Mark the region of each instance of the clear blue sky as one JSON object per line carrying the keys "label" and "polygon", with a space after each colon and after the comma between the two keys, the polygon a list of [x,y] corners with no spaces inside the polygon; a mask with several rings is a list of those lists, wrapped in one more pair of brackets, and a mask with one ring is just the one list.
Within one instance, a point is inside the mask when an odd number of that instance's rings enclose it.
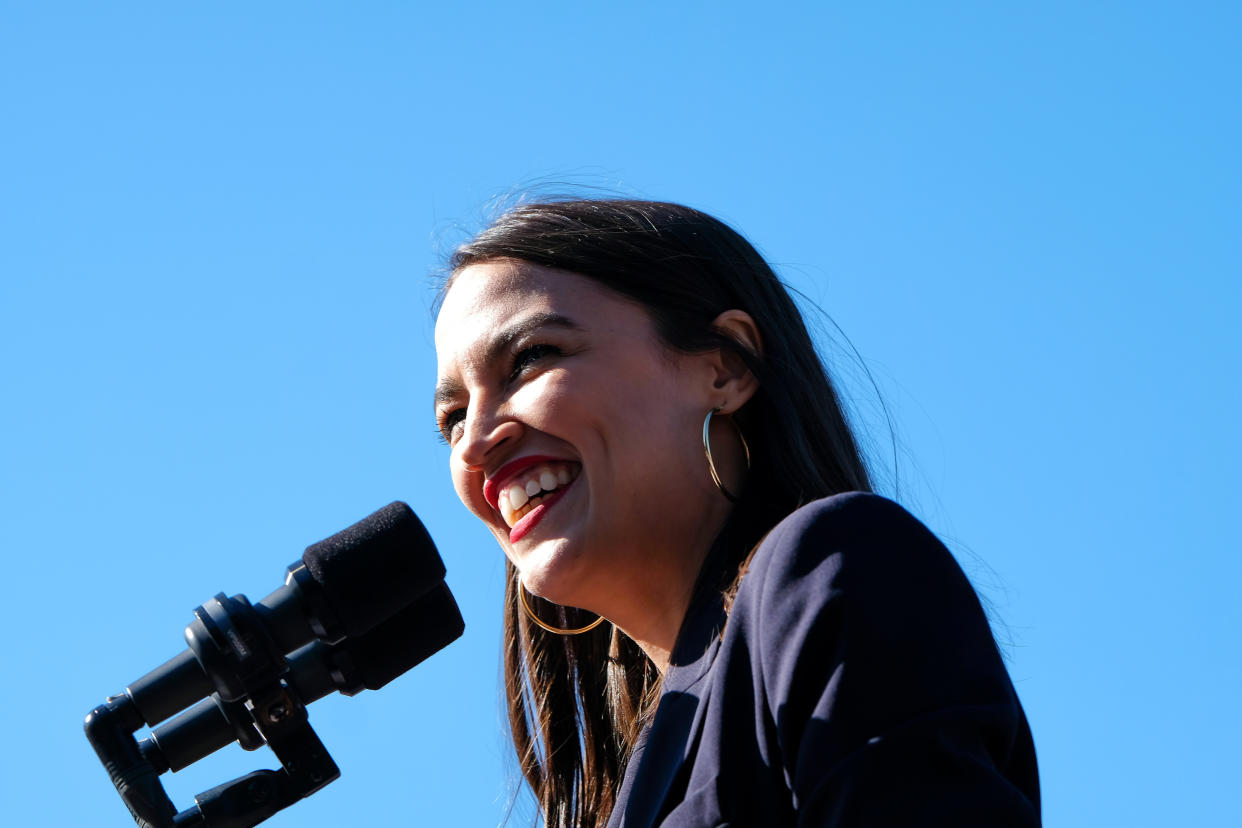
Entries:
{"label": "clear blue sky", "polygon": [[[344,777],[268,825],[389,824],[495,826],[505,814],[509,768],[499,697],[500,552],[454,497],[432,423],[431,281],[445,251],[479,225],[493,197],[552,180],[689,203],[730,220],[841,327],[876,380],[896,424],[898,473],[876,396],[842,338],[822,340],[873,446],[885,489],[946,538],[993,607],[1038,749],[1049,826],[1237,825],[1242,672],[1238,498],[1242,285],[1238,4],[1225,2],[772,4],[700,3],[41,3],[0,1],[0,512],[6,572],[0,622],[6,640],[0,818],[5,824],[128,825],[130,820],[81,733],[81,717],[99,701],[179,650],[192,609],[218,591],[264,596],[304,547],[396,498],[410,502],[436,537],[468,625],[463,640],[380,692],[317,702],[310,715]],[[274,759],[233,749],[168,780],[176,801]]]}

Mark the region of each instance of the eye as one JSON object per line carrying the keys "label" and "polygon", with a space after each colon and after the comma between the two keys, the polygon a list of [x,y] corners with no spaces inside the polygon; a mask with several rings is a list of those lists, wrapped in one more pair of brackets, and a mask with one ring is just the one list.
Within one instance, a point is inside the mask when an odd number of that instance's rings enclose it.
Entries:
{"label": "eye", "polygon": [[[524,347],[517,351],[513,358],[508,378],[509,383],[517,381],[525,373],[530,370],[543,358],[562,354],[561,348],[551,344],[539,343]],[[449,410],[437,416],[436,431],[440,440],[447,445],[452,445],[460,438],[460,432],[466,418],[467,411],[464,407]]]}
{"label": "eye", "polygon": [[456,440],[458,428],[464,421],[467,412],[463,407],[449,411],[440,417],[436,430],[441,441],[447,445],[451,445]]}
{"label": "eye", "polygon": [[521,349],[514,357],[513,364],[510,375],[511,382],[517,379],[527,370],[541,359],[550,356],[560,355],[561,351],[558,347],[548,344],[536,344]]}

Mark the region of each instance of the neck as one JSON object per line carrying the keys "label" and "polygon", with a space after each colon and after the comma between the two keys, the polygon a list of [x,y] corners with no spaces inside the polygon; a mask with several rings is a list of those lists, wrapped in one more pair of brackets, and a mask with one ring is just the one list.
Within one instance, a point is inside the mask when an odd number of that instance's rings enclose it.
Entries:
{"label": "neck", "polygon": [[613,613],[606,613],[609,619],[636,643],[653,663],[662,677],[666,671],[692,599],[703,565],[724,522],[720,520],[705,521],[700,535],[691,548],[695,550],[692,554],[670,555],[666,560],[676,564],[651,573],[637,592],[630,593],[644,596],[642,601],[626,607],[616,607]]}
{"label": "neck", "polygon": [[623,631],[638,645],[652,662],[661,676],[666,673],[679,629],[688,605],[682,606],[671,636],[662,634],[665,630],[673,628],[672,624],[666,625],[656,632],[657,637],[635,631],[622,627]]}

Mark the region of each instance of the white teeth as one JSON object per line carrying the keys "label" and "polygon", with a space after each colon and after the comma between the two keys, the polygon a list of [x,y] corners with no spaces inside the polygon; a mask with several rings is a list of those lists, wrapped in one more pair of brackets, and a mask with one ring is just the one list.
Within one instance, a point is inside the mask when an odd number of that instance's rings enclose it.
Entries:
{"label": "white teeth", "polygon": [[564,465],[558,464],[554,466],[541,466],[533,471],[533,476],[523,483],[515,482],[500,492],[498,499],[498,510],[508,526],[513,527],[523,517],[543,501],[547,494],[570,483],[574,477],[572,469]]}
{"label": "white teeth", "polygon": [[520,509],[530,499],[527,490],[520,485],[515,485],[508,490],[508,494],[511,507],[515,510]]}

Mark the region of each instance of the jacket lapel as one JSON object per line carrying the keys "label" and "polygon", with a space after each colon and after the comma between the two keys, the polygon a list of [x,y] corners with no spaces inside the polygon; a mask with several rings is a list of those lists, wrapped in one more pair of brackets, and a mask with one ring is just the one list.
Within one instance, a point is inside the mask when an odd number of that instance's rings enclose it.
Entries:
{"label": "jacket lapel", "polygon": [[715,592],[700,597],[683,627],[674,651],[654,718],[634,749],[617,801],[624,810],[619,821],[615,812],[608,825],[623,828],[646,828],[655,824],[666,810],[664,804],[679,786],[684,789],[686,781],[679,772],[695,752],[703,726],[708,700],[705,696],[710,686],[705,680],[719,650],[721,633],[726,617],[721,596]]}

